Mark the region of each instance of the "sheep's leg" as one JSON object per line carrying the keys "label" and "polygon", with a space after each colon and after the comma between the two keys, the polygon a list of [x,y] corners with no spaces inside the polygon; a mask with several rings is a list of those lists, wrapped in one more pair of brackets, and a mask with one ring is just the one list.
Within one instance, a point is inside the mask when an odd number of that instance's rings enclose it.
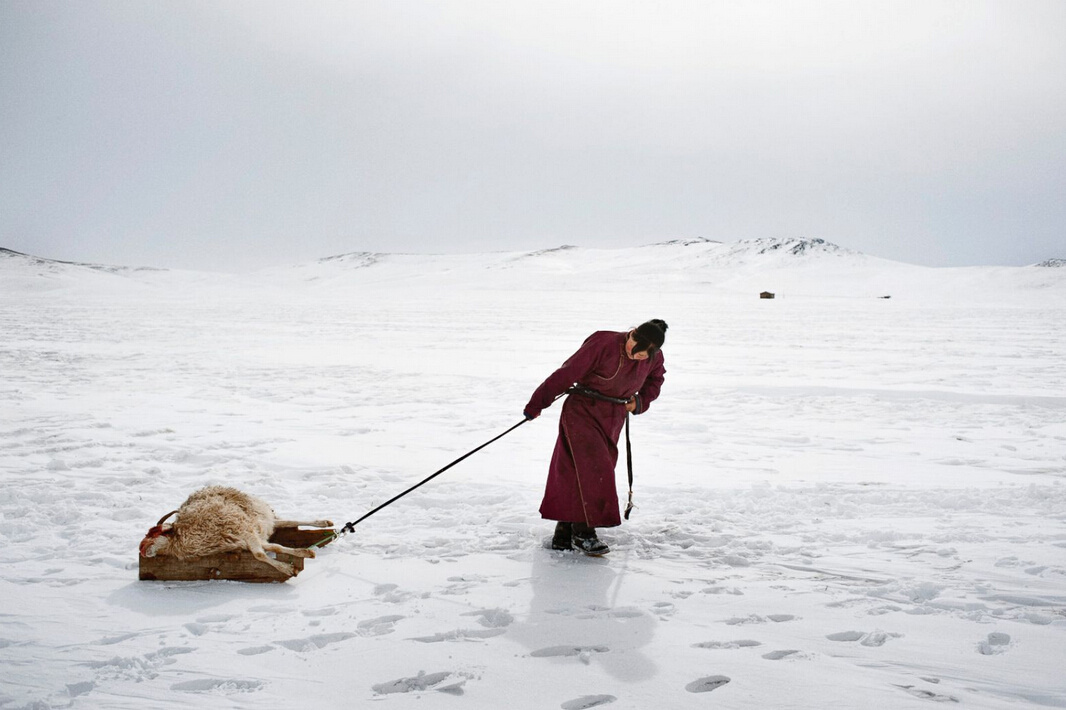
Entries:
{"label": "sheep's leg", "polygon": [[282,553],[297,557],[310,558],[314,558],[315,554],[314,550],[309,548],[291,548],[274,543],[268,542],[263,544],[263,549],[268,552]]}
{"label": "sheep's leg", "polygon": [[275,520],[274,525],[275,528],[294,528],[302,526],[318,528],[328,528],[333,527],[333,522],[328,520],[302,521],[280,520]]}
{"label": "sheep's leg", "polygon": [[[257,537],[251,535],[247,541],[248,550],[257,560],[267,563],[285,575],[290,577],[296,574],[295,570],[292,565],[275,559],[266,554],[266,545],[276,548],[282,547],[269,543],[265,544]],[[280,548],[285,552],[289,548]],[[277,551],[272,549],[269,551]]]}

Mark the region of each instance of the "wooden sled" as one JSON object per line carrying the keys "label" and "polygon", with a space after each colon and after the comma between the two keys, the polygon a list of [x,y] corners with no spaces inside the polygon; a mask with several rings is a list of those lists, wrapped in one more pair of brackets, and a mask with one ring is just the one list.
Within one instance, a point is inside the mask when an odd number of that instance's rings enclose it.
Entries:
{"label": "wooden sled", "polygon": [[[258,583],[273,582],[283,582],[290,578],[270,565],[256,559],[246,549],[182,560],[172,556],[139,557],[139,580],[175,581],[227,580]],[[271,536],[270,541],[290,548],[306,548],[317,544],[326,545],[334,539],[335,531],[330,528],[314,529],[280,528]],[[294,576],[304,569],[304,558],[278,553],[276,558],[293,566]]]}

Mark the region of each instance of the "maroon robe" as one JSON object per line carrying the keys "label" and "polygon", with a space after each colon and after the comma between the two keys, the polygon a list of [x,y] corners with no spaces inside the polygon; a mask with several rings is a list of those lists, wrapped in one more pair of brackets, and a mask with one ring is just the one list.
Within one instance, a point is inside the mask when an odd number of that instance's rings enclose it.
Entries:
{"label": "maroon robe", "polygon": [[[626,406],[573,394],[567,397],[560,416],[559,433],[550,466],[545,493],[540,510],[543,518],[567,522],[582,522],[592,527],[611,527],[621,524],[615,480],[615,469],[618,455],[617,442],[626,418]],[[599,331],[588,337],[579,350],[537,388],[524,410],[528,415],[536,416],[576,382],[611,397],[627,399],[639,393],[637,414],[642,413],[658,397],[665,373],[663,354],[660,350],[646,360],[630,360],[625,351],[628,332]]]}

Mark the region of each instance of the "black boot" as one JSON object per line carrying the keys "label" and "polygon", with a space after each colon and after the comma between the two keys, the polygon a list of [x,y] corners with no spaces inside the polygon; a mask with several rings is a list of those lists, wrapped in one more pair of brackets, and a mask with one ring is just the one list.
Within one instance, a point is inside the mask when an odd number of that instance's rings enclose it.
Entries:
{"label": "black boot", "polygon": [[597,538],[595,529],[588,526],[583,523],[573,523],[572,542],[573,549],[581,551],[592,556],[601,556],[607,554],[610,550],[609,546]]}
{"label": "black boot", "polygon": [[572,523],[566,522],[558,522],[552,540],[552,550],[569,550],[573,549],[572,542]]}

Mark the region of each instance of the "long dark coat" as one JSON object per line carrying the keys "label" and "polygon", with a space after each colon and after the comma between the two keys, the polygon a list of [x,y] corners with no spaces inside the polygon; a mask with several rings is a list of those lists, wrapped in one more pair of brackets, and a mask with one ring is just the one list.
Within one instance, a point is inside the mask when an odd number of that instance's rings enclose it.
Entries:
{"label": "long dark coat", "polygon": [[[565,399],[560,417],[558,437],[551,461],[544,498],[540,510],[543,518],[567,522],[583,522],[592,527],[609,527],[621,524],[615,480],[615,469],[618,455],[617,442],[626,417],[624,405],[592,399],[573,393]],[[526,414],[536,416],[572,385],[578,383],[611,397],[627,399],[639,393],[637,414],[644,412],[659,395],[665,372],[662,351],[645,360],[630,360],[625,351],[628,332],[599,331],[588,337],[579,350],[537,388],[525,409]]]}

